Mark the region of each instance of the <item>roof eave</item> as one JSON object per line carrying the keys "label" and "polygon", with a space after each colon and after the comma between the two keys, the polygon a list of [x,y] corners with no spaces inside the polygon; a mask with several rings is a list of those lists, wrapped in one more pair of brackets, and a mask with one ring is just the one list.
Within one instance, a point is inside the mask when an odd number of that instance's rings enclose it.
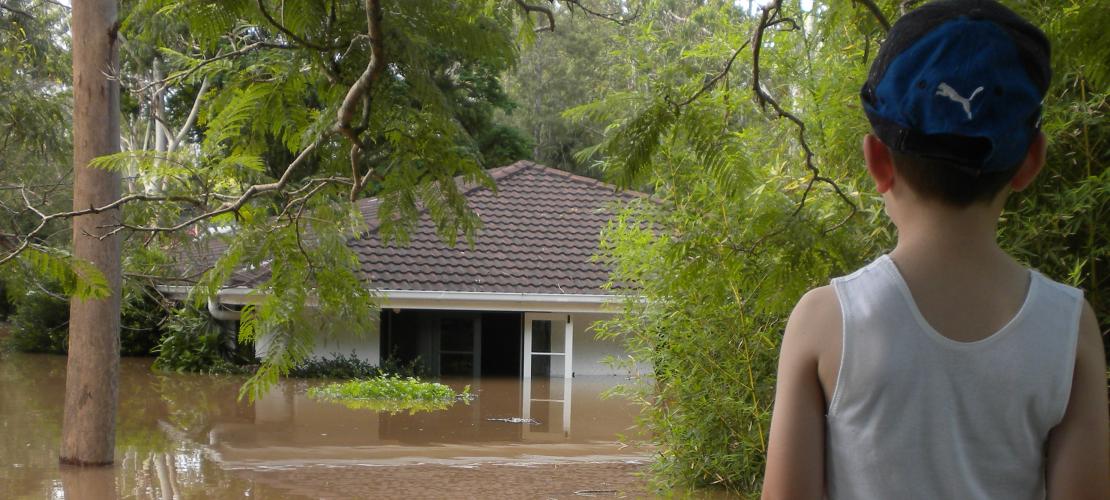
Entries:
{"label": "roof eave", "polygon": [[[616,313],[621,309],[622,296],[605,294],[570,294],[449,291],[390,290],[375,290],[380,298],[379,306],[384,309],[422,309],[521,312],[535,311],[579,313]],[[260,302],[263,297],[252,288],[237,287],[221,289],[217,295],[220,303],[234,305],[246,305]],[[188,286],[163,286],[156,287],[162,292],[175,297],[185,297],[192,289]]]}

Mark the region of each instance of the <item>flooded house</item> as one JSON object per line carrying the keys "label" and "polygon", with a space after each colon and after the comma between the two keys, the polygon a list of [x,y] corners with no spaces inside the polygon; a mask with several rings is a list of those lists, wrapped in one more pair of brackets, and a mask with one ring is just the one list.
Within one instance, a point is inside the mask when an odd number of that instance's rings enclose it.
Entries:
{"label": "flooded house", "polygon": [[[353,353],[375,364],[390,355],[402,361],[419,358],[430,376],[492,376],[528,378],[535,376],[615,375],[618,371],[602,362],[605,357],[622,353],[621,342],[595,339],[593,325],[618,311],[617,297],[604,288],[610,270],[596,258],[600,234],[612,216],[615,205],[644,195],[623,191],[599,181],[525,161],[487,171],[497,185],[497,192],[479,184],[462,184],[464,197],[482,222],[472,247],[463,242],[453,247],[441,240],[428,213],[422,213],[406,245],[383,243],[378,234],[378,199],[360,200],[359,207],[369,227],[361,237],[350,242],[360,261],[361,269],[380,297],[380,312],[375,331],[319,339],[314,356]],[[243,273],[218,294],[218,300],[209,307],[217,319],[237,319],[234,307],[251,301],[252,284],[265,279],[265,272]],[[189,291],[184,287],[162,287],[166,292],[183,294]],[[262,341],[256,347],[260,353],[266,347]]]}
{"label": "flooded house", "polygon": [[[615,203],[639,197],[603,183],[525,161],[489,171],[499,189],[464,185],[467,201],[483,222],[473,246],[443,244],[427,215],[421,218],[407,246],[383,245],[376,232],[377,200],[363,200],[359,206],[370,225],[362,237],[350,242],[382,300],[373,332],[318,340],[315,356],[354,352],[371,362],[380,362],[384,353],[407,359],[420,358],[431,375],[457,392],[468,386],[476,397],[437,411],[387,411],[315,399],[306,393],[329,380],[282,379],[252,403],[237,397],[247,376],[155,371],[149,358],[121,359],[117,467],[96,469],[97,484],[111,486],[123,496],[204,497],[471,497],[478,498],[555,496],[554,491],[608,492],[640,483],[635,474],[657,452],[638,433],[635,420],[640,407],[632,400],[601,396],[626,380],[600,359],[623,351],[621,341],[596,340],[592,326],[616,312],[615,297],[603,287],[610,271],[596,259],[600,234],[612,216]],[[0,439],[0,454],[15,466],[0,471],[0,483],[15,496],[55,497],[68,473],[58,468],[57,455],[66,359],[60,356],[16,353],[0,362],[1,420],[13,430]],[[237,319],[237,307],[258,298],[249,292],[266,277],[264,268],[238,272],[208,307],[214,317],[229,322]],[[162,286],[166,293],[183,298],[189,288]],[[223,249],[207,245],[206,254],[222,254]]]}

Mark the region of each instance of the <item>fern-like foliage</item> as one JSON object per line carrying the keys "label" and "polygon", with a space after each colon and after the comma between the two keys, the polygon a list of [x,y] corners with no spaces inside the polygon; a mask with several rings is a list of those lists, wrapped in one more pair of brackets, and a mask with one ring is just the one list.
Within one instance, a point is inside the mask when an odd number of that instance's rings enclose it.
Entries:
{"label": "fern-like foliage", "polygon": [[73,257],[67,253],[43,247],[34,247],[20,255],[21,260],[43,279],[43,282],[51,282],[60,284],[65,295],[87,300],[103,299],[111,296],[112,292],[107,279],[101,271],[92,263]]}
{"label": "fern-like foliage", "polygon": [[[161,89],[170,125],[183,122],[196,104],[195,129],[183,132],[184,143],[172,151],[135,149],[98,159],[93,166],[135,174],[146,188],[172,200],[189,199],[195,203],[162,203],[128,208],[125,218],[133,226],[173,226],[235,201],[251,186],[285,180],[281,188],[246,200],[233,210],[198,222],[179,234],[156,233],[149,246],[156,248],[227,249],[199,264],[210,269],[198,277],[191,300],[200,308],[241,273],[259,275],[251,305],[244,309],[239,338],[258,345],[262,364],[242,394],[253,398],[310,353],[317,337],[340,331],[367,331],[374,316],[374,296],[347,242],[367,227],[350,198],[352,182],[373,171],[361,195],[379,197],[379,230],[385,240],[404,242],[421,213],[429,214],[443,239],[452,244],[472,238],[480,225],[459,190],[456,179],[489,184],[485,148],[499,147],[476,136],[491,126],[493,111],[510,107],[497,77],[517,61],[515,17],[520,8],[509,1],[442,2],[437,0],[381,1],[382,58],[387,65],[354,108],[360,147],[352,164],[352,140],[335,131],[338,111],[352,85],[366,69],[372,55],[364,2],[249,0],[139,0],[126,6],[125,39],[134,41],[125,53],[159,60],[163,80],[148,87],[148,94]],[[327,317],[332,330],[321,332],[316,317]],[[149,61],[135,59],[127,67],[154,68]]]}

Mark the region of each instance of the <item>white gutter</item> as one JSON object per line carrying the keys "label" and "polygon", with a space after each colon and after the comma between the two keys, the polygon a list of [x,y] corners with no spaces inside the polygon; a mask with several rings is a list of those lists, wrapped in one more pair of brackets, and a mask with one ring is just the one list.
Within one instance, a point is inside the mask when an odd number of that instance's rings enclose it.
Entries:
{"label": "white gutter", "polygon": [[[620,309],[621,296],[600,294],[567,294],[444,291],[376,290],[382,309],[419,309],[536,312],[566,312],[571,313],[616,312]],[[262,297],[250,288],[226,288],[218,291],[216,303],[244,305],[259,302]],[[157,286],[159,290],[169,295],[184,297],[192,290],[190,286]],[[238,313],[220,310],[219,313]]]}
{"label": "white gutter", "polygon": [[215,320],[230,321],[239,320],[241,316],[240,311],[227,310],[220,307],[217,298],[210,297],[207,302],[208,311]]}
{"label": "white gutter", "polygon": [[620,308],[620,296],[596,294],[509,293],[503,292],[416,291],[407,290],[378,290],[382,297],[381,308],[412,309],[438,309],[461,310],[508,311],[524,312],[535,311],[583,313],[594,312],[614,312]]}

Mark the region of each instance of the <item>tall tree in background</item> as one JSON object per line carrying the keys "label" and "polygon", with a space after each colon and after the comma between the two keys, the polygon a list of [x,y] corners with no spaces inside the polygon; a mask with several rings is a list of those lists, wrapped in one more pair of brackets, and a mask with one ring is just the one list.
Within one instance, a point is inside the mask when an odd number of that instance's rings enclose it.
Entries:
{"label": "tall tree in background", "polygon": [[[109,294],[99,297],[75,297],[71,299],[65,404],[60,461],[67,464],[86,465],[110,464],[113,460],[115,435],[115,415],[118,402],[119,340],[121,282],[121,245],[119,231],[105,232],[104,228],[117,226],[121,220],[119,207],[113,207],[73,217],[73,258],[92,264],[106,280]],[[92,207],[109,207],[121,197],[121,178],[118,172],[92,168],[88,165],[94,158],[119,152],[119,84],[111,75],[118,64],[117,0],[89,0],[76,2],[72,10],[73,122],[74,211],[86,210]]]}
{"label": "tall tree in background", "polygon": [[612,43],[620,27],[618,23],[598,23],[581,12],[558,8],[554,13],[559,28],[553,32],[538,35],[534,43],[521,47],[520,62],[504,78],[508,92],[517,106],[505,119],[531,135],[531,159],[546,165],[599,178],[601,173],[596,167],[597,157],[576,158],[577,153],[601,140],[605,124],[576,122],[562,116],[565,110],[588,103],[602,92],[618,90],[623,83],[632,83],[625,73],[630,67],[613,58]]}

